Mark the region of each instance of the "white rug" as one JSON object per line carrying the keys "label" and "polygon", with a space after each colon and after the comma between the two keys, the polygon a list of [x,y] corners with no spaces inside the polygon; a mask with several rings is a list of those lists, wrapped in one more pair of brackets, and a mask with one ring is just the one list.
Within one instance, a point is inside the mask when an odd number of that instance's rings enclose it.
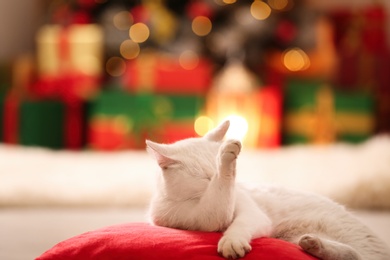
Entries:
{"label": "white rug", "polygon": [[[110,153],[90,152],[53,151],[37,148],[30,148],[0,145],[0,206],[143,206],[147,204],[153,191],[156,168],[154,161],[144,151],[131,151]],[[390,136],[378,136],[360,145],[337,144],[326,146],[294,146],[273,150],[244,150],[238,160],[238,178],[243,181],[258,182],[270,182],[294,188],[321,193],[351,207],[360,208],[383,208],[390,209]]]}

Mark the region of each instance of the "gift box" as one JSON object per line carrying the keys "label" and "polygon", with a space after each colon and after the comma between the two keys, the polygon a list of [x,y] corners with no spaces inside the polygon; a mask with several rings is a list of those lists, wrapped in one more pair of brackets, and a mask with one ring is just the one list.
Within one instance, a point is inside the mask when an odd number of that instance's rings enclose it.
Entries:
{"label": "gift box", "polygon": [[382,77],[388,75],[387,69],[389,64],[389,51],[386,39],[386,21],[387,17],[385,7],[380,4],[374,4],[358,10],[339,10],[330,14],[332,19],[335,31],[335,44],[339,59],[338,74],[338,82],[342,87],[356,89],[374,90],[380,86]]}
{"label": "gift box", "polygon": [[36,36],[37,48],[37,58],[39,75],[60,75],[65,72],[72,71],[81,72],[88,75],[100,75],[102,72],[103,46],[103,33],[101,27],[95,24],[74,24],[66,27],[59,25],[45,25],[41,27]]}
{"label": "gift box", "polygon": [[286,86],[285,97],[285,109],[283,132],[284,143],[288,144],[299,143],[330,143],[336,141],[358,142],[364,140],[374,133],[375,128],[374,105],[374,101],[373,96],[364,92],[354,91],[337,90],[325,83],[319,80],[290,80]]}
{"label": "gift box", "polygon": [[191,62],[191,66],[189,66],[178,58],[166,56],[159,54],[144,54],[133,60],[128,61],[126,71],[123,77],[123,83],[126,89],[133,93],[145,92],[161,94],[174,94],[197,95],[205,94],[209,88],[212,77],[213,70],[211,63],[207,60],[203,58],[197,58]]}
{"label": "gift box", "polygon": [[41,27],[36,36],[37,50],[38,80],[36,83],[31,85],[29,90],[30,94],[40,98],[55,98],[59,96],[67,98],[87,99],[95,95],[100,86],[100,79],[102,74],[103,46],[103,32],[99,25],[91,24],[74,24],[66,27],[59,25],[46,25]]}
{"label": "gift box", "polygon": [[4,109],[2,121],[3,127],[3,139],[5,143],[26,145],[29,146],[38,146],[56,149],[60,149],[64,148],[71,149],[79,149],[83,147],[85,143],[85,133],[84,133],[86,117],[85,113],[87,104],[78,102],[70,103],[65,103],[64,101],[52,99],[39,100],[29,99],[23,99],[10,93],[6,95],[4,102]]}
{"label": "gift box", "polygon": [[336,90],[334,93],[334,106],[336,127],[336,131],[338,140],[350,142],[360,142],[365,140],[369,137],[374,134],[376,125],[375,114],[375,107],[374,98],[372,95],[362,92],[351,92]]}
{"label": "gift box", "polygon": [[3,132],[4,142],[14,144],[18,144],[30,146],[39,146],[55,149],[64,148],[64,123],[65,109],[63,103],[56,101],[47,100],[43,101],[21,101],[16,97],[9,95],[6,98],[4,106],[3,125]]}
{"label": "gift box", "polygon": [[[199,114],[199,111],[203,104],[203,98],[198,96],[168,95],[135,94],[120,90],[111,89],[102,91],[93,103],[91,107],[91,113],[88,131],[89,145],[91,148],[101,150],[114,150],[134,148],[139,149],[144,149],[146,138],[161,142],[169,142],[178,140],[184,136],[187,137],[194,136],[193,123],[195,116]],[[179,130],[173,131],[176,127],[181,130],[185,129],[184,133]]]}

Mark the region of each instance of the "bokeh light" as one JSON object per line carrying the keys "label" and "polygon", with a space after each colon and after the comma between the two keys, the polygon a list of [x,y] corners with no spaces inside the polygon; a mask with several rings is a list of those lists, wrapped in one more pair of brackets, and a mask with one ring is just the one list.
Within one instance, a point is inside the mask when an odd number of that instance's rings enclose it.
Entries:
{"label": "bokeh light", "polygon": [[122,58],[118,57],[112,57],[108,59],[106,63],[106,71],[110,76],[117,77],[123,75],[126,69],[126,64],[124,60]]}
{"label": "bokeh light", "polygon": [[131,40],[126,40],[122,42],[120,46],[120,52],[123,57],[127,59],[132,59],[136,58],[139,54],[140,53],[140,49],[139,44]]}
{"label": "bokeh light", "polygon": [[214,128],[214,123],[212,119],[206,116],[201,116],[197,118],[194,123],[194,129],[196,133],[200,136],[204,136],[207,133],[212,129]]}
{"label": "bokeh light", "polygon": [[199,62],[199,58],[198,54],[193,51],[189,50],[182,52],[180,56],[179,57],[179,62],[182,68],[186,69],[187,70],[191,70],[197,67]]}
{"label": "bokeh light", "polygon": [[129,32],[129,36],[134,42],[139,43],[145,42],[149,37],[150,33],[149,29],[147,25],[143,23],[136,23],[131,26]]}
{"label": "bokeh light", "polygon": [[251,14],[255,19],[259,20],[263,20],[267,19],[270,15],[271,13],[271,9],[269,5],[264,2],[259,0],[255,0],[251,5],[250,10]]}
{"label": "bokeh light", "polygon": [[113,19],[113,23],[114,25],[117,29],[125,31],[125,30],[129,30],[130,26],[132,25],[133,21],[132,15],[127,11],[121,11],[114,15]]}
{"label": "bokeh light", "polygon": [[272,9],[280,11],[287,10],[292,5],[292,1],[286,0],[269,0],[268,3]]}
{"label": "bokeh light", "polygon": [[223,0],[223,3],[226,4],[232,4],[236,2],[236,0]]}
{"label": "bokeh light", "polygon": [[208,18],[204,16],[198,16],[194,18],[192,22],[192,29],[195,34],[199,36],[204,36],[208,35],[211,31],[212,27],[212,23],[209,18]]}
{"label": "bokeh light", "polygon": [[310,66],[310,60],[308,56],[302,49],[298,48],[293,48],[287,50],[283,53],[282,60],[285,67],[289,70],[294,72],[296,71],[300,71],[308,69]]}

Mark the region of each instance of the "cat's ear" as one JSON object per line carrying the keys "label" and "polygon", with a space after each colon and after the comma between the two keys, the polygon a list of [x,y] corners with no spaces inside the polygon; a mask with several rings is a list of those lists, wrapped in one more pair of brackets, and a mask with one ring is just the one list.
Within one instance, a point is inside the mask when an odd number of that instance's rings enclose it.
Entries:
{"label": "cat's ear", "polygon": [[162,169],[165,169],[170,165],[177,162],[169,157],[168,156],[166,145],[156,143],[149,140],[146,140],[146,144],[147,146],[146,148],[149,154],[153,155],[157,161],[159,165]]}
{"label": "cat's ear", "polygon": [[229,128],[230,124],[230,122],[231,121],[227,120],[223,122],[218,126],[206,134],[204,137],[209,140],[214,141],[221,141],[224,137]]}

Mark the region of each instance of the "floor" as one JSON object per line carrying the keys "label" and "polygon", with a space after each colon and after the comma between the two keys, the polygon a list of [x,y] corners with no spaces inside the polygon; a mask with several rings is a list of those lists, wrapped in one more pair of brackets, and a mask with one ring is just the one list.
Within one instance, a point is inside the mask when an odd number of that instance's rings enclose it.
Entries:
{"label": "floor", "polygon": [[[146,221],[146,210],[143,208],[81,208],[4,208],[0,210],[0,259],[15,260],[20,260],[33,259],[57,243],[63,240],[81,233],[109,225],[130,222],[137,222]],[[357,211],[356,215],[390,245],[390,211]]]}

